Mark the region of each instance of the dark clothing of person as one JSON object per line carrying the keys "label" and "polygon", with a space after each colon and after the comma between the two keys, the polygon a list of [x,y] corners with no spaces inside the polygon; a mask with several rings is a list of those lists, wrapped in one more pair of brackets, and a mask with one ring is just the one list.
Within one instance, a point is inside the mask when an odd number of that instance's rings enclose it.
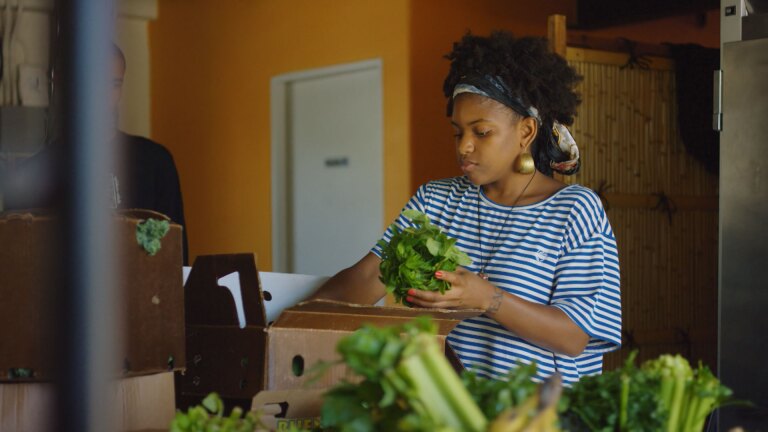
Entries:
{"label": "dark clothing of person", "polygon": [[[156,211],[167,216],[174,222],[182,226],[184,266],[188,264],[188,247],[182,197],[179,178],[172,155],[165,147],[149,139],[118,132],[116,139],[115,156],[123,162],[118,169],[113,170],[111,182],[104,187],[112,196],[113,207],[117,209],[146,209]],[[56,206],[57,193],[50,179],[57,146],[52,144],[22,163],[11,176],[4,198],[4,210],[15,210],[35,208],[48,208]]]}
{"label": "dark clothing of person", "polygon": [[188,264],[188,255],[187,234],[179,176],[172,155],[165,147],[146,138],[119,133],[124,144],[122,148],[124,152],[124,171],[125,187],[121,187],[121,202],[117,208],[137,208],[154,210],[167,216],[174,222],[182,226],[184,265]]}

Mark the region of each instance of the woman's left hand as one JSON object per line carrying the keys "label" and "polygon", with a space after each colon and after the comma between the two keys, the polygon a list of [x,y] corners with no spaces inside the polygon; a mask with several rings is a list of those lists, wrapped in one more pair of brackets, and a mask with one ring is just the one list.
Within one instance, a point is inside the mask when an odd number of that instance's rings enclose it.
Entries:
{"label": "woman's left hand", "polygon": [[554,306],[535,303],[507,293],[501,288],[495,286],[488,281],[460,266],[455,272],[438,272],[434,276],[451,284],[451,289],[442,294],[438,292],[410,289],[406,297],[407,301],[417,306],[428,308],[463,309],[482,309],[486,317],[493,319],[517,336],[541,347],[573,357],[580,355],[589,341],[589,336],[560,309]]}
{"label": "woman's left hand", "polygon": [[451,283],[451,288],[443,294],[436,291],[425,291],[414,289],[410,289],[406,298],[408,302],[421,307],[430,308],[461,309],[476,309],[487,310],[495,291],[495,287],[488,281],[462,267],[458,267],[455,272],[439,271],[435,273],[435,278]]}

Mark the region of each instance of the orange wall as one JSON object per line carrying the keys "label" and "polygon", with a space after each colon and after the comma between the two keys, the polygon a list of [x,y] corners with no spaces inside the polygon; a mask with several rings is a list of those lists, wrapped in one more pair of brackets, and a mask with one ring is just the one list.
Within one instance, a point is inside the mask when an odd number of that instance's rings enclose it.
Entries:
{"label": "orange wall", "polygon": [[[413,191],[419,185],[429,180],[461,175],[455,160],[451,128],[445,115],[445,99],[442,93],[443,80],[448,71],[449,62],[441,57],[451,50],[453,42],[457,40],[469,29],[475,34],[487,35],[493,29],[508,30],[518,36],[534,35],[546,36],[548,15],[557,13],[566,14],[573,9],[573,0],[540,1],[533,3],[527,0],[413,0],[411,4],[411,62],[411,187]],[[683,16],[588,32],[575,32],[603,38],[625,37],[633,40],[651,43],[673,42],[678,43],[692,42],[711,47],[719,47],[719,20],[718,9],[707,14],[706,26],[699,26],[695,16]]]}
{"label": "orange wall", "polygon": [[150,26],[152,89],[152,137],[171,149],[180,172],[192,256],[215,253],[256,252],[260,269],[271,270],[270,80],[273,76],[293,71],[376,58],[383,59],[385,222],[394,218],[410,194],[408,140],[409,123],[408,46],[408,0],[272,0],[268,1],[202,0],[161,0],[159,4],[159,18]]}

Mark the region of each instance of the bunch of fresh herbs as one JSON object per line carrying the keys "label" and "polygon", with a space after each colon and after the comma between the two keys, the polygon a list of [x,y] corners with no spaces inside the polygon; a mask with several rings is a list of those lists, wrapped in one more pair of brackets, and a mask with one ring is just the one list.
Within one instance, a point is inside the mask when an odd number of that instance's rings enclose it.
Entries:
{"label": "bunch of fresh herbs", "polygon": [[455,246],[456,239],[450,238],[436,226],[432,224],[426,214],[411,209],[403,211],[403,215],[415,225],[401,230],[393,223],[388,229],[393,234],[389,242],[380,239],[378,244],[382,250],[382,260],[380,266],[380,279],[388,291],[393,294],[397,302],[406,304],[405,298],[409,288],[423,290],[444,292],[450,288],[450,284],[435,277],[436,271],[453,271],[459,266],[465,266],[473,263],[469,257]]}

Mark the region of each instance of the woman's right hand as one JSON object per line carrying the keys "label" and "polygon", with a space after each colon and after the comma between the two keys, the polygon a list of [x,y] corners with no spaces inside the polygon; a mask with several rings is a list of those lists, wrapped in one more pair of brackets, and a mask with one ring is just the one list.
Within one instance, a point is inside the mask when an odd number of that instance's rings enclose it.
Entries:
{"label": "woman's right hand", "polygon": [[450,283],[451,288],[442,294],[434,291],[425,291],[414,289],[408,291],[407,301],[421,307],[455,309],[479,309],[486,311],[494,305],[494,298],[498,289],[489,282],[476,274],[462,267],[458,267],[454,272],[440,271],[435,273],[435,277]]}

